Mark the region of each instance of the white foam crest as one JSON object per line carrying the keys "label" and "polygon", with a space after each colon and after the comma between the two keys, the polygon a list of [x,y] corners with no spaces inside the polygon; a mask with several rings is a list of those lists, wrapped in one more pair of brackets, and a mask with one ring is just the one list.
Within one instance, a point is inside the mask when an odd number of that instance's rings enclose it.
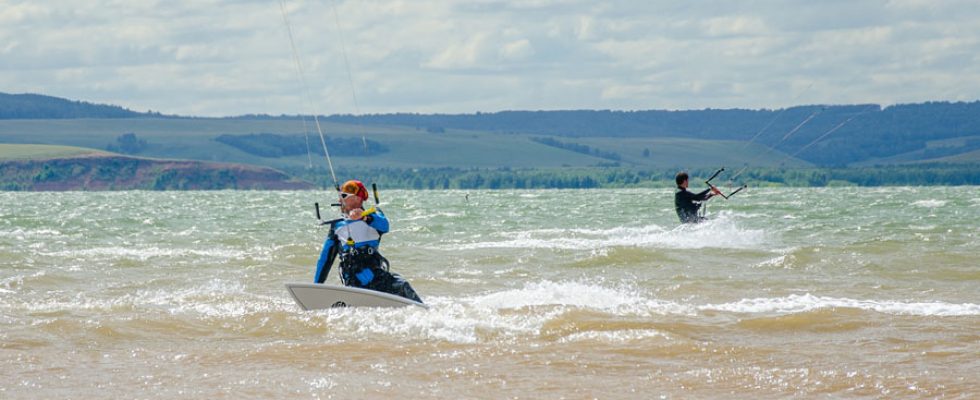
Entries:
{"label": "white foam crest", "polygon": [[479,276],[484,275],[484,271],[478,269],[473,269],[459,268],[452,271],[455,274],[469,276]]}
{"label": "white foam crest", "polygon": [[292,307],[292,301],[282,296],[263,296],[247,292],[241,283],[214,279],[200,285],[176,289],[159,288],[138,290],[134,293],[113,297],[106,297],[101,294],[77,293],[71,298],[58,298],[38,299],[18,305],[34,312],[92,311],[97,312],[112,312],[121,308],[155,309],[172,314],[192,314],[212,318],[239,317],[262,312],[280,311]]}
{"label": "white foam crest", "polygon": [[41,271],[36,271],[32,274],[28,275],[16,275],[10,276],[0,280],[0,287],[3,287],[7,289],[0,288],[0,290],[4,290],[9,293],[13,293],[15,291],[11,289],[19,288],[24,286],[25,280],[29,280],[35,278],[43,277],[47,275],[47,271],[43,270],[39,270]]}
{"label": "white foam crest", "polygon": [[944,200],[931,199],[927,200],[923,200],[917,201],[912,203],[913,206],[928,208],[937,208],[944,207],[948,202]]}
{"label": "white foam crest", "polygon": [[936,229],[938,227],[935,225],[911,225],[910,224],[909,229],[919,231],[931,231]]}
{"label": "white foam crest", "polygon": [[562,282],[542,281],[528,284],[524,288],[507,290],[458,300],[475,308],[500,309],[510,309],[530,307],[555,306],[587,308],[619,314],[650,315],[683,314],[688,315],[695,311],[692,307],[672,302],[648,298],[635,288],[623,286],[610,288],[593,283],[572,281]]}
{"label": "white foam crest", "polygon": [[322,377],[312,379],[305,379],[305,381],[310,387],[313,391],[319,392],[325,390],[329,390],[339,385],[336,381]]}
{"label": "white foam crest", "polygon": [[931,316],[975,316],[980,315],[980,304],[966,303],[959,304],[942,302],[912,302],[865,300],[819,296],[809,294],[793,295],[777,298],[766,298],[744,299],[736,302],[698,306],[697,310],[708,311],[722,311],[738,313],[782,313],[789,314],[807,312],[827,308],[850,308],[896,315]]}
{"label": "white foam crest", "polygon": [[516,232],[501,240],[466,243],[454,243],[436,246],[440,250],[466,250],[508,248],[568,250],[596,250],[611,247],[632,247],[686,249],[715,248],[731,248],[735,249],[756,248],[766,243],[767,237],[765,231],[740,229],[733,223],[723,220],[693,225],[683,225],[669,230],[657,225],[637,227],[617,227],[606,229],[550,229]]}
{"label": "white foam crest", "polygon": [[96,299],[81,293],[77,293],[74,297],[62,299],[55,298],[51,299],[33,299],[28,302],[24,302],[18,305],[31,312],[38,313],[48,313],[72,311],[86,311],[107,312],[116,308],[120,308],[133,305],[123,298],[107,299]]}
{"label": "white foam crest", "polygon": [[434,246],[431,248],[439,250],[469,250],[486,249],[509,248],[523,248],[546,249],[560,249],[579,248],[578,246],[572,247],[567,243],[561,243],[561,240],[554,241],[529,239],[521,240],[516,239],[514,240],[508,240],[485,242],[479,242],[464,244],[457,244]]}
{"label": "white foam crest", "polygon": [[549,305],[558,305],[607,309],[613,309],[628,304],[635,304],[640,301],[636,294],[589,284],[577,282],[569,282],[559,283],[546,281],[532,283],[520,289],[514,289],[463,299],[463,301],[478,308],[488,308],[497,309]]}
{"label": "white foam crest", "polygon": [[260,296],[247,292],[243,284],[236,281],[213,279],[200,285],[185,288],[176,291],[163,289],[147,290],[141,290],[128,300],[134,304],[162,308],[174,314],[190,313],[213,318],[240,317],[256,313],[282,310],[291,303],[284,297],[276,297]]}
{"label": "white foam crest", "polygon": [[498,331],[511,333],[518,332],[534,333],[526,324],[522,323],[514,316],[501,316],[494,313],[480,312],[465,309],[462,305],[442,299],[430,297],[426,299],[431,309],[427,310],[417,307],[410,307],[393,309],[383,308],[351,308],[316,311],[323,314],[327,321],[326,325],[335,327],[339,330],[352,332],[358,336],[369,335],[394,335],[421,338],[459,343],[476,343],[480,341],[481,332]]}
{"label": "white foam crest", "polygon": [[164,257],[168,258],[192,256],[209,258],[230,259],[241,258],[247,255],[244,251],[225,248],[215,248],[198,250],[185,248],[171,248],[128,246],[109,246],[107,247],[96,247],[78,250],[64,250],[53,252],[41,253],[46,256],[78,258],[85,257],[95,257],[126,258],[144,261],[154,258]]}
{"label": "white foam crest", "polygon": [[561,339],[559,342],[563,343],[591,341],[595,342],[616,343],[635,341],[649,338],[658,337],[670,340],[670,336],[663,332],[651,329],[634,329],[632,330],[598,331],[590,331],[575,333]]}
{"label": "white foam crest", "polygon": [[461,217],[465,215],[464,213],[458,212],[442,211],[444,212],[437,212],[429,214],[422,214],[410,216],[407,216],[399,218],[399,222],[404,222],[420,220],[427,220],[443,218],[450,218]]}
{"label": "white foam crest", "polygon": [[[657,314],[678,313],[688,315],[693,312],[693,307],[649,299],[628,288],[609,288],[581,282],[546,282],[531,283],[521,288],[456,299],[436,297],[425,298],[430,310],[412,307],[400,309],[333,309],[320,311],[327,319],[327,325],[363,334],[395,334],[461,343],[476,343],[489,340],[506,340],[525,336],[540,335],[542,327],[548,322],[559,318],[570,309],[588,308],[618,315],[634,315],[647,316]],[[584,334],[571,340],[596,340],[623,341],[656,335],[656,332],[612,332],[608,334]]]}
{"label": "white foam crest", "polygon": [[403,216],[399,218],[399,222],[404,223],[412,221],[421,220],[426,220],[430,219],[430,216],[421,214],[417,215],[411,216]]}
{"label": "white foam crest", "polygon": [[755,264],[755,268],[787,268],[789,262],[793,260],[794,257],[791,255],[783,255]]}
{"label": "white foam crest", "polygon": [[751,249],[769,245],[769,238],[765,230],[743,229],[738,227],[736,223],[726,217],[727,214],[722,214],[719,218],[705,223],[695,224],[686,224],[676,227],[663,237],[666,247],[685,249],[718,248],[741,249]]}
{"label": "white foam crest", "polygon": [[0,238],[12,238],[20,240],[26,240],[27,238],[49,240],[53,237],[57,237],[64,236],[64,234],[57,230],[41,228],[42,229],[25,229],[21,227],[17,227],[16,229],[8,230],[0,230]]}

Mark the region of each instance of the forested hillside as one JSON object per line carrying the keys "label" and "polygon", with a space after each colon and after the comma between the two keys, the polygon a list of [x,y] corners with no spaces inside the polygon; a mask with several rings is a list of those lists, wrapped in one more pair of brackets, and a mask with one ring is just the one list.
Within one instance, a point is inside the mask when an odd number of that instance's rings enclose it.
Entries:
{"label": "forested hillside", "polygon": [[196,161],[137,158],[87,149],[58,146],[0,144],[0,190],[9,191],[117,190],[208,190],[231,189],[310,189],[312,185],[294,178],[280,171],[269,168],[237,164],[200,162]]}
{"label": "forested hillside", "polygon": [[[674,111],[660,110],[629,111],[591,110],[563,111],[510,111],[454,115],[394,114],[357,116],[344,115],[332,116],[327,119],[338,122],[416,126],[432,129],[467,129],[511,133],[527,133],[574,137],[673,137],[697,139],[754,141],[819,165],[844,165],[930,149],[933,156],[948,156],[970,152],[980,148],[980,102],[928,102],[930,103],[898,105],[884,108],[876,105],[801,106],[775,110],[715,109]],[[949,140],[958,138],[964,140],[930,146],[930,142]]]}
{"label": "forested hillside", "polygon": [[[761,110],[733,109],[615,111],[611,110],[517,111],[449,115],[427,114],[335,115],[321,118],[330,152],[347,166],[379,168],[452,168],[465,171],[471,168],[620,167],[638,169],[708,168],[719,165],[761,167],[865,167],[879,165],[901,165],[912,169],[918,164],[980,164],[980,102],[929,102],[881,107],[877,105],[813,105]],[[311,167],[313,155],[324,153],[315,132],[309,132],[309,117],[252,115],[217,118],[189,118],[131,111],[118,106],[101,105],[30,94],[14,95],[0,94],[0,143],[42,144],[80,146],[151,157],[247,163],[292,170]]]}
{"label": "forested hillside", "polygon": [[69,100],[61,98],[36,94],[12,94],[0,93],[0,119],[56,119],[79,118],[133,118],[147,116],[161,117],[160,113],[141,113],[133,111],[114,105],[95,104],[86,102]]}

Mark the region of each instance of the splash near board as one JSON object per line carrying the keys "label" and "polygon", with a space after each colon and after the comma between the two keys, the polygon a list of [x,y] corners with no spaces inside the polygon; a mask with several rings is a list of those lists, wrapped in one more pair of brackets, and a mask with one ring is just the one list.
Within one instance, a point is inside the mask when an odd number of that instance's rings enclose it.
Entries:
{"label": "splash near board", "polygon": [[286,283],[285,286],[299,306],[304,310],[313,310],[348,307],[395,307],[416,306],[428,309],[427,305],[392,294],[366,289],[326,284],[306,283]]}

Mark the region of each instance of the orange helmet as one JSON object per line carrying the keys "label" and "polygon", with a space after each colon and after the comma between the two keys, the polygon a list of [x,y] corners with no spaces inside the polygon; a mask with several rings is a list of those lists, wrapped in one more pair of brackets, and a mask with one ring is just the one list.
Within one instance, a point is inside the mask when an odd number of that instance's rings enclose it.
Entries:
{"label": "orange helmet", "polygon": [[356,195],[365,201],[369,198],[368,192],[362,182],[358,180],[349,180],[344,183],[341,187],[341,192],[349,193]]}

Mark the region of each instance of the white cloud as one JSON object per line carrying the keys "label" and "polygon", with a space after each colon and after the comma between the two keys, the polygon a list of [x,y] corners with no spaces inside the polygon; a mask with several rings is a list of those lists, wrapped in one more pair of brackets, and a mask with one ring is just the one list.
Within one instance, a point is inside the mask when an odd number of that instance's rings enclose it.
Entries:
{"label": "white cloud", "polygon": [[488,42],[488,34],[478,34],[474,36],[466,38],[462,41],[450,45],[422,66],[438,69],[474,68],[483,65],[489,65],[492,60],[488,56],[494,53]]}
{"label": "white cloud", "polygon": [[596,37],[595,26],[595,19],[588,15],[578,16],[578,23],[575,30],[577,39],[581,41],[586,41],[594,39]]}
{"label": "white cloud", "polygon": [[521,39],[505,44],[500,51],[500,55],[503,60],[514,61],[526,59],[534,54],[534,49],[529,40],[527,39]]}
{"label": "white cloud", "polygon": [[710,18],[703,23],[705,35],[712,36],[758,36],[770,33],[765,23],[760,17],[739,15]]}
{"label": "white cloud", "polygon": [[[734,107],[767,108],[809,103],[909,102],[935,100],[974,100],[980,91],[980,11],[972,1],[808,1],[598,2],[579,0],[496,1],[486,0],[315,1],[285,0],[313,106],[321,113],[356,113],[351,90],[356,90],[361,112],[465,112],[523,109],[611,108],[618,109]],[[51,0],[42,2],[4,0],[0,8],[0,92],[33,92],[171,113],[205,115],[309,112],[277,1],[196,1],[148,2]]]}

